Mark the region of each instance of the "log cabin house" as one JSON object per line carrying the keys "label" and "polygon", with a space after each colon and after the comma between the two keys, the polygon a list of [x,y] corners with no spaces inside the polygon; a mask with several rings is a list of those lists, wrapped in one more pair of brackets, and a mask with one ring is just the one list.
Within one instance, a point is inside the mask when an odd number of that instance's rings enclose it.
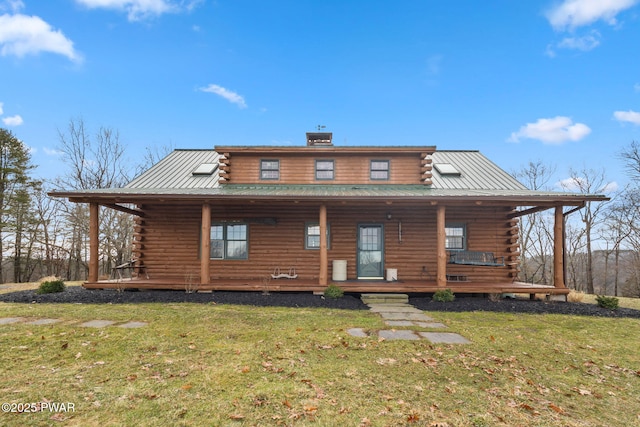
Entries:
{"label": "log cabin house", "polygon": [[[322,292],[332,282],[349,292],[432,292],[450,287],[455,293],[536,293],[565,295],[570,291],[564,286],[564,217],[592,201],[607,200],[603,195],[531,191],[477,151],[439,151],[433,146],[334,146],[331,132],[308,133],[306,146],[219,146],[209,150],[175,150],[123,188],[55,192],[51,195],[90,205],[90,265],[86,288],[142,288],[165,289],[302,291]],[[519,217],[554,208],[554,287],[517,282],[520,252]],[[135,216],[133,278],[98,280],[99,207],[121,210]]]}

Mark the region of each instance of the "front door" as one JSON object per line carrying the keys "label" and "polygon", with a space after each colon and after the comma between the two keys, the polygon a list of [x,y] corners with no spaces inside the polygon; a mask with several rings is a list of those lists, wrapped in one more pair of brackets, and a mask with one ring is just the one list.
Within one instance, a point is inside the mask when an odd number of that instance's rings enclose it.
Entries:
{"label": "front door", "polygon": [[384,250],[384,234],[383,225],[379,224],[362,224],[358,226],[358,236],[357,273],[358,279],[381,279],[384,277],[383,272],[384,264],[383,260]]}

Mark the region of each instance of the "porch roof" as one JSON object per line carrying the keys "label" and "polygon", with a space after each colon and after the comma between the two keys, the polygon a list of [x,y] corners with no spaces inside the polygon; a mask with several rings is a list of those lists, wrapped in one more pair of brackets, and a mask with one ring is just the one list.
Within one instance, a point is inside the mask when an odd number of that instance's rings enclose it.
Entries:
{"label": "porch roof", "polygon": [[315,184],[303,185],[292,185],[227,184],[213,188],[133,188],[101,189],[85,191],[54,192],[55,196],[68,198],[77,202],[97,202],[126,203],[147,202],[151,200],[216,200],[313,201],[351,200],[378,202],[383,201],[406,201],[419,202],[458,201],[482,203],[483,201],[490,202],[513,203],[521,206],[536,205],[547,203],[561,203],[567,205],[578,205],[584,202],[606,200],[607,196],[574,193],[534,191],[525,189],[496,190],[472,189],[439,189],[421,185],[319,185]]}

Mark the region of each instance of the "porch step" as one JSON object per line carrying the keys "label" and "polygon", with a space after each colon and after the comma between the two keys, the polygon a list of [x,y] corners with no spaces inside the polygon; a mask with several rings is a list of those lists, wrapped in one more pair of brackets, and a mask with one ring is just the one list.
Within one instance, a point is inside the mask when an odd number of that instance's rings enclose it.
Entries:
{"label": "porch step", "polygon": [[402,294],[382,293],[378,294],[370,293],[365,294],[361,294],[361,300],[366,304],[394,303],[408,303],[408,294]]}

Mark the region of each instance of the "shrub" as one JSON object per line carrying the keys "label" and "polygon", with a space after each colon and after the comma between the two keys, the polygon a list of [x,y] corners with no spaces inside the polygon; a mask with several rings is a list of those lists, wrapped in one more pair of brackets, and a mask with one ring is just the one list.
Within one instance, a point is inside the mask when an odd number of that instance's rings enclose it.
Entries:
{"label": "shrub", "polygon": [[567,297],[567,301],[570,302],[579,303],[583,302],[585,295],[583,292],[575,291],[576,290],[571,290]]}
{"label": "shrub", "polygon": [[597,296],[596,299],[598,306],[602,307],[607,309],[614,310],[618,309],[619,305],[619,301],[618,298],[614,297],[610,297],[602,295],[603,296]]}
{"label": "shrub", "polygon": [[36,292],[38,294],[42,294],[62,292],[65,290],[65,283],[61,280],[52,280],[50,281],[44,281],[40,283],[39,287]]}
{"label": "shrub", "polygon": [[344,291],[338,286],[334,284],[330,284],[325,290],[324,292],[324,296],[330,298],[336,299],[340,298],[344,295]]}
{"label": "shrub", "polygon": [[440,302],[451,302],[455,300],[455,298],[454,294],[451,289],[446,289],[444,290],[439,290],[435,292],[432,299],[435,301]]}

